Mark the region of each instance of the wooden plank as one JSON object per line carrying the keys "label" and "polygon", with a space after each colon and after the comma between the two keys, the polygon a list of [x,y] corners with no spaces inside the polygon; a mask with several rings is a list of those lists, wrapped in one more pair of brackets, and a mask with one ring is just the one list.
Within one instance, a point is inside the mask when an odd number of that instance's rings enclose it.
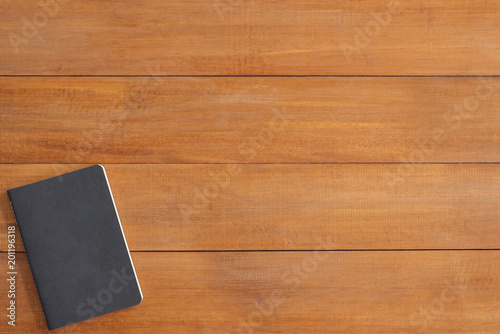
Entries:
{"label": "wooden plank", "polygon": [[[499,310],[500,304],[500,251],[422,251],[416,252],[317,252],[179,253],[132,253],[144,297],[140,305],[59,329],[54,333],[144,333],[159,332],[217,334],[240,333],[365,333],[401,334],[418,333],[496,333],[500,331]],[[24,253],[17,253],[16,294],[17,314],[16,327],[10,327],[4,319],[0,325],[4,333],[44,333],[48,332],[30,271]],[[0,281],[0,291],[8,292],[7,279]],[[2,304],[7,305],[7,293],[2,293]],[[6,254],[1,254],[2,263],[7,263]]]}
{"label": "wooden plank", "polygon": [[500,162],[499,132],[500,128],[500,78],[40,78],[0,78],[0,163],[212,163],[227,162],[250,163],[413,162]]}
{"label": "wooden plank", "polygon": [[[310,250],[324,234],[331,235],[335,250],[344,249],[498,249],[500,230],[500,165],[295,165],[105,165],[126,236],[131,250]],[[84,167],[83,165],[0,165],[0,209],[0,228],[6,231],[6,226],[15,224],[6,193],[8,189]],[[6,250],[6,238],[0,240],[1,249]]]}
{"label": "wooden plank", "polygon": [[470,0],[448,2],[435,0],[333,1],[298,1],[291,2],[256,0],[123,1],[115,2],[100,0],[93,1],[59,0],[60,5],[49,4],[47,10],[36,0],[4,1],[1,6],[0,19],[2,32],[0,47],[0,74],[17,75],[141,75],[154,73],[169,75],[297,75],[452,75],[473,74],[487,75],[500,74],[498,51],[500,47],[500,3],[496,1]]}

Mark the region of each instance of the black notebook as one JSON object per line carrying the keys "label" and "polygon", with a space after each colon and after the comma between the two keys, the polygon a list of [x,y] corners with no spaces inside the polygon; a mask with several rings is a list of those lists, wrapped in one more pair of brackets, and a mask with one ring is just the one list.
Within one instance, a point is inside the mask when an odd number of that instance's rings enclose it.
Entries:
{"label": "black notebook", "polygon": [[142,294],[109,185],[104,168],[98,164],[87,168],[10,190],[8,192],[48,326],[50,330],[139,304],[142,300]]}

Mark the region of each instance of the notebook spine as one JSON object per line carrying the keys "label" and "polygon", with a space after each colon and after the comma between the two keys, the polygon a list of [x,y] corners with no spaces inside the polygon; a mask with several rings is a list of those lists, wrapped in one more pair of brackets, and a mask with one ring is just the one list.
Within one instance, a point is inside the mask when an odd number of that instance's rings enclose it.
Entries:
{"label": "notebook spine", "polygon": [[[18,220],[14,206],[12,202],[11,196],[9,191],[7,191],[9,198],[10,205],[14,215],[19,232],[25,251],[28,262],[28,265],[35,284],[35,286],[37,290],[37,294],[40,296],[39,288],[34,274],[32,268],[30,261],[30,258],[29,253],[30,255],[29,249],[25,243],[24,242],[22,235],[23,235],[21,225]],[[46,323],[48,324],[48,322],[43,304],[42,302],[41,304],[43,313]],[[48,325],[49,329],[49,331],[52,327]],[[40,301],[42,300],[39,297]]]}

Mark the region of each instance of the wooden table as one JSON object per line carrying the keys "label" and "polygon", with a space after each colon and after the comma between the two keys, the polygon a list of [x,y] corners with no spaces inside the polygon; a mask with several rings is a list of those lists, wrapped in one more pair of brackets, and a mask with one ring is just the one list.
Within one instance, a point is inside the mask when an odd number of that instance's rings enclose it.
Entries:
{"label": "wooden table", "polygon": [[[141,305],[60,329],[53,333],[438,333],[500,333],[500,2],[479,0],[455,1],[266,1],[262,0],[112,1],[71,1],[5,0],[0,3],[0,209],[2,271],[7,272],[7,226],[16,225],[5,190],[98,163],[105,165],[144,295]],[[1,333],[46,333],[47,328],[26,258],[18,237],[16,301],[17,327],[7,326],[7,280],[0,279]]]}

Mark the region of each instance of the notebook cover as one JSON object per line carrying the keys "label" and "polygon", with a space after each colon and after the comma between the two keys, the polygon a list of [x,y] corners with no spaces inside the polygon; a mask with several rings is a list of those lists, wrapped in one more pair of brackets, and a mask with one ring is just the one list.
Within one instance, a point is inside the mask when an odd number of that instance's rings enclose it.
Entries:
{"label": "notebook cover", "polygon": [[87,168],[10,190],[8,192],[48,326],[50,330],[139,304],[142,300],[142,294],[115,205],[104,168],[98,164]]}

